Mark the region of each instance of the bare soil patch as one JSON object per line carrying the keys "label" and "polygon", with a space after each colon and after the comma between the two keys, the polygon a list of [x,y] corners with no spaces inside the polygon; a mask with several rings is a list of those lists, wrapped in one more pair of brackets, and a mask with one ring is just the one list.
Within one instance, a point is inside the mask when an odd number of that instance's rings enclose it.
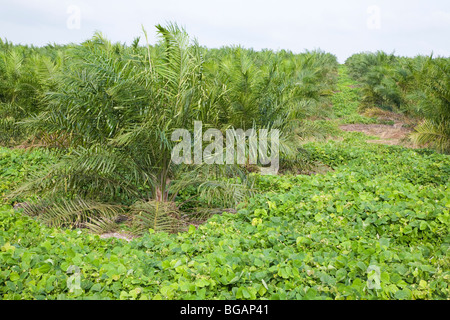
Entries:
{"label": "bare soil patch", "polygon": [[412,129],[405,127],[403,123],[398,122],[393,125],[375,124],[352,124],[339,126],[342,130],[350,132],[361,132],[367,135],[372,136],[376,136],[380,138],[379,140],[367,140],[368,143],[373,143],[391,145],[399,145],[407,147],[414,148],[415,146],[409,141],[408,136],[412,131]]}

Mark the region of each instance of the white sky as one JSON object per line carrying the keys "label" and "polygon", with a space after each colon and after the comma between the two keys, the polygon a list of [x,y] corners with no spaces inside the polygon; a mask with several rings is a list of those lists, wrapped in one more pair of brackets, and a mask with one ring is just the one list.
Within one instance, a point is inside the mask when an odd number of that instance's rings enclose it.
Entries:
{"label": "white sky", "polygon": [[285,49],[297,52],[319,48],[336,55],[342,63],[354,52],[382,50],[400,55],[413,56],[417,54],[429,54],[433,51],[437,55],[450,56],[450,0],[342,0],[338,1],[326,0],[292,1],[284,0],[271,1],[263,0],[165,0],[161,1],[127,0],[0,0],[0,37],[16,43],[42,45],[49,43],[63,44],[72,42],[79,43],[91,37],[96,30],[100,31],[111,40],[129,43],[137,36],[142,36],[141,25],[145,27],[153,44],[156,40],[155,25],[171,21],[185,27],[189,34],[207,47],[220,47],[226,45],[240,45],[258,50],[268,48],[276,50]]}

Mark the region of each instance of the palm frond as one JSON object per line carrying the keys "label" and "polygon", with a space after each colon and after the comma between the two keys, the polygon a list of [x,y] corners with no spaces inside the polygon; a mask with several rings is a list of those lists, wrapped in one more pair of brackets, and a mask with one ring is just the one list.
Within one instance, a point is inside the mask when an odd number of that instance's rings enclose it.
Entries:
{"label": "palm frond", "polygon": [[180,218],[181,216],[174,203],[170,202],[164,202],[151,200],[149,201],[139,201],[132,205],[130,208],[129,214],[133,217],[133,225],[134,229],[133,233],[137,234],[141,234],[151,229],[157,232],[166,232],[171,233],[178,232],[181,225]]}
{"label": "palm frond", "polygon": [[434,148],[441,152],[450,152],[450,122],[443,121],[438,123],[428,119],[425,119],[416,127],[414,132],[410,135],[411,140],[415,143],[419,145],[426,145]]}
{"label": "palm frond", "polygon": [[123,206],[115,204],[102,203],[90,200],[86,200],[79,198],[71,200],[57,199],[46,199],[36,203],[32,203],[24,209],[24,213],[31,216],[36,216],[45,224],[51,227],[85,227],[87,222],[93,219],[105,218],[110,219],[117,217],[123,213]]}

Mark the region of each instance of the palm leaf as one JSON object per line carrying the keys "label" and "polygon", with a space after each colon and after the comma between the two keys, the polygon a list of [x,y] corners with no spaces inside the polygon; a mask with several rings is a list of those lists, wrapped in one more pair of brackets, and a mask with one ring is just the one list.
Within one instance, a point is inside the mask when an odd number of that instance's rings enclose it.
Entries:
{"label": "palm leaf", "polygon": [[134,234],[141,234],[151,229],[157,232],[167,232],[171,233],[178,232],[181,225],[180,220],[180,215],[174,203],[170,202],[164,202],[149,200],[151,201],[139,201],[132,205],[129,212],[132,216],[134,229]]}
{"label": "palm leaf", "polygon": [[73,227],[84,227],[86,223],[93,219],[105,218],[110,219],[117,217],[123,213],[123,206],[115,204],[102,203],[90,200],[78,198],[72,200],[50,199],[46,199],[36,203],[33,203],[25,207],[24,213],[32,216],[36,216],[45,224],[52,227],[72,226]]}

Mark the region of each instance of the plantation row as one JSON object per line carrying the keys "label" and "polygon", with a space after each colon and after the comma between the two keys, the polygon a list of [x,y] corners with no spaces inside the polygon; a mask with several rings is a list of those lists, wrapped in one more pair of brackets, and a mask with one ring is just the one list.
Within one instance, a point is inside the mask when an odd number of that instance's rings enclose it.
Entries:
{"label": "plantation row", "polygon": [[375,106],[413,116],[417,116],[424,119],[416,128],[416,132],[411,136],[415,142],[433,147],[442,152],[450,153],[450,58],[439,57],[435,58],[422,56],[418,56],[414,58],[399,57],[381,52],[356,54],[347,59],[346,64],[352,77],[362,83],[361,93],[362,97],[361,110]]}

